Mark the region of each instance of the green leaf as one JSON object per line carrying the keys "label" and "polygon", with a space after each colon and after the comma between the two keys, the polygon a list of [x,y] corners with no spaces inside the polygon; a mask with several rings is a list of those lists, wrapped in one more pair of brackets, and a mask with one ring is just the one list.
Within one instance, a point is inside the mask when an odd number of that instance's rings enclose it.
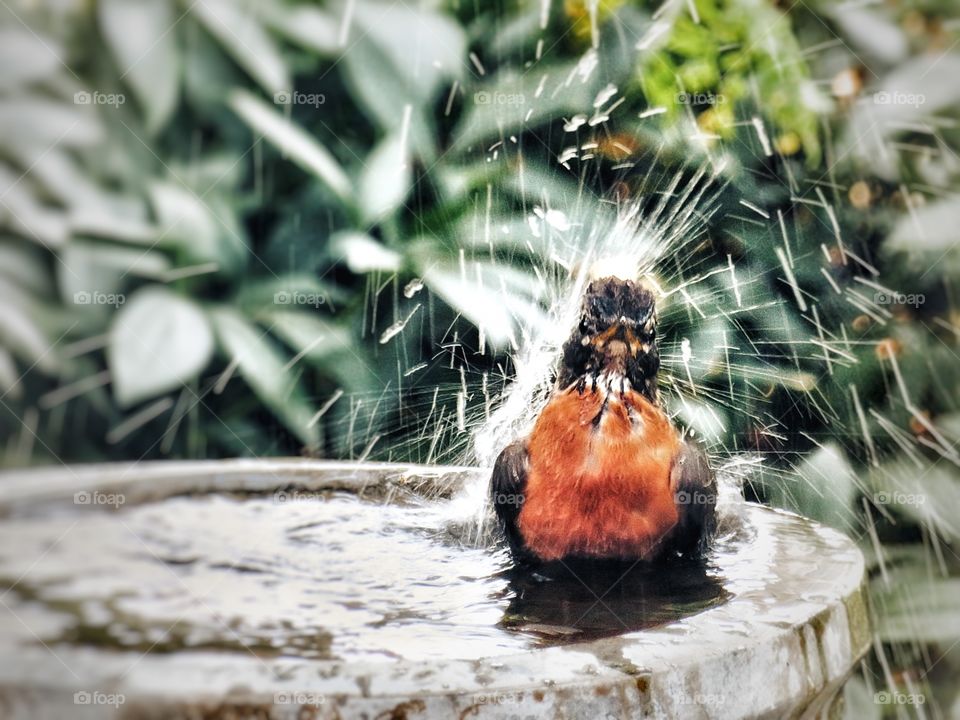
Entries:
{"label": "green leaf", "polygon": [[366,393],[376,388],[382,388],[385,382],[356,345],[349,329],[325,320],[316,313],[291,310],[277,310],[264,313],[260,321],[297,353],[302,353],[305,360],[310,362],[329,377],[351,392]]}
{"label": "green leaf", "polygon": [[877,612],[877,632],[880,638],[887,642],[952,642],[960,638],[960,578],[946,578],[931,576],[921,567],[905,567],[891,570],[889,586],[880,575],[871,584],[871,596]]}
{"label": "green leaf", "polygon": [[873,492],[873,500],[884,505],[889,511],[906,516],[918,524],[931,525],[943,536],[956,539],[960,537],[960,523],[952,509],[960,506],[960,485],[957,481],[956,469],[946,457],[937,463],[929,463],[920,468],[906,460],[893,461],[882,465],[869,474],[869,479]]}
{"label": "green leaf", "polygon": [[331,247],[334,253],[341,253],[351,271],[358,274],[364,274],[370,272],[395,272],[400,269],[402,262],[402,257],[373,238],[366,234],[352,231],[347,231],[334,234],[331,238]]}
{"label": "green leaf", "polygon": [[855,504],[859,495],[859,489],[856,472],[839,444],[831,441],[805,458],[790,481],[782,480],[786,501],[783,505],[845,532],[855,531],[857,527],[857,515]]}
{"label": "green leaf", "polygon": [[24,361],[29,367],[35,366],[43,372],[50,373],[55,371],[58,364],[56,350],[48,333],[49,327],[43,327],[41,305],[37,300],[2,276],[0,276],[0,343],[0,347],[5,348]]}
{"label": "green leaf", "polygon": [[199,0],[191,5],[191,11],[198,16],[202,24],[224,47],[233,58],[263,89],[272,94],[290,90],[291,80],[287,66],[274,42],[261,25],[256,15],[238,4],[237,0]]}
{"label": "green leaf", "polygon": [[264,313],[262,322],[287,343],[298,353],[304,353],[305,357],[314,362],[326,359],[335,354],[343,352],[352,352],[353,344],[349,331],[322,319],[315,313],[293,310],[277,310]]}
{"label": "green leaf", "polygon": [[561,167],[549,168],[539,164],[532,164],[528,166],[524,163],[514,172],[507,173],[500,183],[504,189],[509,190],[518,196],[539,204],[545,203],[548,207],[561,208],[572,223],[595,223],[600,224],[610,221],[614,215],[604,204],[598,202],[592,192],[585,191],[574,173],[569,173]]}
{"label": "green leaf", "polygon": [[107,353],[108,363],[111,371],[115,398],[122,407],[128,407],[138,402],[177,388],[198,375],[209,362],[213,349],[213,338],[208,320],[200,308],[190,301],[161,286],[148,286],[131,296],[120,309],[111,328]]}
{"label": "green leaf", "polygon": [[955,444],[960,443],[960,412],[950,412],[937,417],[935,424],[939,430]]}
{"label": "green leaf", "polygon": [[113,194],[100,191],[90,194],[84,201],[73,204],[69,214],[70,230],[74,236],[89,235],[131,244],[153,246],[157,234],[157,227],[148,220],[148,210],[146,202],[139,196]]}
{"label": "green leaf", "polygon": [[104,189],[99,183],[95,172],[67,149],[53,148],[36,158],[34,148],[24,146],[12,150],[21,167],[29,167],[29,182],[25,176],[12,191],[25,191],[33,185],[36,189],[32,193],[29,202],[48,196],[58,204],[68,208],[67,219],[69,230],[73,235],[92,235],[130,243],[152,244],[157,231],[147,218],[147,205],[137,190],[128,193]]}
{"label": "green leaf", "polygon": [[950,108],[960,102],[960,84],[955,81],[960,74],[960,53],[947,53],[938,55],[921,54],[903,63],[868,90],[851,115],[844,135],[835,152],[837,157],[853,154],[867,164],[875,173],[888,180],[898,178],[898,152],[876,152],[891,136],[908,132],[933,114]]}
{"label": "green leaf", "polygon": [[6,166],[0,164],[0,195],[3,199],[0,209],[0,227],[5,227],[22,236],[47,247],[61,247],[66,243],[69,236],[69,225],[64,211],[42,204],[31,187],[31,179],[26,177],[18,177],[8,170]]}
{"label": "green leaf", "polygon": [[902,62],[907,58],[910,48],[905,32],[899,25],[887,17],[883,8],[840,3],[840,4],[823,3],[823,11],[837,23],[845,40],[866,53],[869,58],[875,58],[883,63],[892,64]]}
{"label": "green leaf", "polygon": [[463,152],[483,141],[510,135],[546,122],[579,113],[593,114],[594,84],[588,81],[589,76],[577,73],[577,63],[550,65],[539,65],[527,71],[506,70],[467,94],[465,111],[455,134],[454,146]]}
{"label": "green leaf", "polygon": [[508,344],[516,348],[518,340],[517,328],[519,324],[533,332],[544,331],[550,321],[536,301],[538,280],[531,275],[507,266],[479,262],[470,264],[464,274],[458,266],[437,263],[434,259],[423,263],[422,276],[425,285],[481,330],[493,346],[500,347]]}
{"label": "green leaf", "polygon": [[[926,272],[933,263],[939,264],[945,261],[954,269],[960,268],[960,247],[957,243],[957,229],[960,225],[960,203],[950,200],[943,200],[916,209],[900,217],[890,233],[884,245],[884,252],[889,253],[902,252],[908,256],[911,268]],[[919,292],[919,288],[912,288],[903,292]]]}
{"label": "green leaf", "polygon": [[318,143],[303,130],[265,104],[262,100],[243,90],[238,90],[231,93],[229,104],[255,131],[260,133],[297,164],[323,181],[345,205],[351,205],[353,190],[350,180],[334,156],[323,146]]}
{"label": "green leaf", "polygon": [[221,260],[220,226],[207,205],[188,189],[170,182],[152,183],[149,189],[152,204],[158,221],[159,231],[157,241],[163,245],[177,247],[192,259],[200,262]]}
{"label": "green leaf", "polygon": [[38,295],[48,294],[51,286],[50,275],[45,258],[41,251],[34,246],[23,243],[15,242],[8,238],[0,238],[0,275],[29,292]]}
{"label": "green leaf", "polygon": [[672,410],[675,410],[685,425],[695,431],[695,437],[701,438],[708,444],[715,444],[722,443],[728,430],[728,420],[726,412],[718,405],[703,403],[692,400],[683,395],[679,398],[669,398],[668,402]]}
{"label": "green leaf", "polygon": [[98,7],[100,25],[118,64],[119,76],[131,87],[144,111],[146,129],[152,133],[162,128],[175,110],[178,98],[180,73],[180,58],[176,41],[175,25],[177,20],[172,0],[99,0]]}
{"label": "green leaf", "polygon": [[22,387],[19,382],[20,376],[12,355],[0,346],[0,390],[3,396],[9,396],[18,401],[22,396]]}
{"label": "green leaf", "polygon": [[412,161],[404,139],[399,133],[392,133],[380,142],[369,155],[359,181],[359,199],[364,221],[374,222],[388,215],[400,207],[410,191],[412,180]]}
{"label": "green leaf", "polygon": [[315,425],[309,426],[313,412],[301,389],[293,381],[291,371],[285,368],[286,362],[276,346],[269,341],[264,334],[237,312],[226,307],[211,311],[211,318],[220,342],[227,355],[237,363],[240,374],[264,404],[268,406],[290,431],[296,435],[305,445],[314,446],[319,442],[319,428]]}
{"label": "green leaf", "polygon": [[285,274],[281,276],[248,281],[240,289],[236,296],[235,304],[252,316],[258,317],[262,312],[279,307],[301,305],[317,309],[323,306],[330,306],[346,297],[344,292],[334,284],[320,280],[314,275],[304,272]]}
{"label": "green leaf", "polygon": [[471,250],[486,249],[502,250],[506,256],[515,257],[517,252],[531,254],[535,257],[549,257],[552,250],[550,239],[545,232],[538,236],[531,232],[530,221],[527,216],[515,214],[508,210],[491,212],[490,217],[482,208],[467,213],[457,220],[451,234],[457,238],[460,245]]}
{"label": "green leaf", "polygon": [[[72,242],[61,252],[59,261],[55,267],[61,297],[65,303],[75,303],[77,294],[98,292],[106,294],[115,294],[120,292],[130,280],[137,278],[159,279],[170,267],[170,260],[160,252],[78,240]],[[107,310],[104,306],[90,305],[90,309]]]}
{"label": "green leaf", "polygon": [[13,148],[33,147],[35,157],[55,146],[74,147],[88,147],[101,142],[104,138],[103,129],[96,115],[84,104],[69,104],[37,95],[16,95],[0,98],[0,125],[4,130],[0,137],[0,145]]}
{"label": "green leaf", "polygon": [[369,36],[384,52],[422,103],[430,101],[445,77],[461,77],[466,61],[466,37],[461,27],[450,18],[423,7],[411,7],[405,4],[359,0],[355,4],[355,27],[352,36],[347,38],[348,44],[355,41],[361,34]]}
{"label": "green leaf", "polygon": [[356,99],[376,120],[380,128],[388,132],[398,132],[404,123],[405,108],[410,107],[410,119],[407,123],[410,147],[414,154],[432,164],[436,156],[436,132],[432,115],[431,105],[445,78],[461,77],[466,63],[466,38],[462,29],[448,17],[425,8],[360,0],[355,3],[351,34],[347,39],[349,50],[343,57],[344,76]]}
{"label": "green leaf", "polygon": [[[413,81],[407,76],[402,67],[369,37],[363,36],[352,45],[342,61],[344,77],[358,103],[374,118],[381,129],[389,133],[400,132],[407,125],[411,146],[416,155],[432,165],[437,155],[435,123],[419,90],[412,86]],[[405,123],[404,119],[408,106],[410,119]]]}
{"label": "green leaf", "polygon": [[859,677],[852,677],[843,687],[843,701],[844,713],[842,717],[846,720],[883,720],[882,705],[877,703],[875,695]]}
{"label": "green leaf", "polygon": [[255,9],[263,19],[264,23],[293,43],[324,56],[334,55],[341,47],[339,42],[340,22],[320,8],[303,5],[293,7],[274,3],[265,3]]}
{"label": "green leaf", "polygon": [[194,243],[200,247],[199,256],[208,257],[215,255],[210,250],[216,243],[217,231],[215,220],[193,193],[182,187],[166,182],[157,182],[150,185],[149,191],[152,204],[157,218],[161,241],[167,244]]}
{"label": "green leaf", "polygon": [[52,38],[39,35],[34,28],[6,26],[0,29],[0,67],[4,68],[0,76],[0,88],[7,90],[33,83],[48,77],[61,67],[59,58],[64,57],[63,48]]}
{"label": "green leaf", "polygon": [[183,85],[186,104],[199,110],[219,112],[232,88],[250,83],[245,73],[217,43],[208,41],[197,22],[185,23],[187,38],[183,51]]}

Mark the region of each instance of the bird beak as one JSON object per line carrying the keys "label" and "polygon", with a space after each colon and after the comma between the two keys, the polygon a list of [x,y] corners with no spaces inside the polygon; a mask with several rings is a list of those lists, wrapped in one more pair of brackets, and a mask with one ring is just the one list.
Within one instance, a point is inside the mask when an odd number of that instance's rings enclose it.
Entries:
{"label": "bird beak", "polygon": [[631,355],[635,356],[642,348],[631,327],[619,321],[614,323],[608,328],[594,338],[592,343],[597,350],[602,350],[610,343],[614,341],[620,341],[628,348]]}

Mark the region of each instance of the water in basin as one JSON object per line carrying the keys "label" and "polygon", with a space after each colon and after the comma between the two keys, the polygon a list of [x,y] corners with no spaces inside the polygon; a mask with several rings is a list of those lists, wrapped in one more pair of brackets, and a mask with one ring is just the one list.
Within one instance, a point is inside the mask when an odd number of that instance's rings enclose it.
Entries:
{"label": "water in basin", "polygon": [[754,584],[769,553],[758,549],[755,536],[764,528],[721,536],[706,561],[650,570],[639,567],[599,577],[573,576],[548,580],[513,570],[505,550],[461,541],[451,530],[442,502],[402,493],[388,504],[341,492],[283,496],[214,494],[175,497],[122,509],[8,519],[0,528],[0,579],[33,632],[5,613],[0,620],[2,640],[70,644],[154,652],[209,650],[311,658],[372,659],[480,658],[512,653],[536,646],[571,643],[671,623],[713,606]]}

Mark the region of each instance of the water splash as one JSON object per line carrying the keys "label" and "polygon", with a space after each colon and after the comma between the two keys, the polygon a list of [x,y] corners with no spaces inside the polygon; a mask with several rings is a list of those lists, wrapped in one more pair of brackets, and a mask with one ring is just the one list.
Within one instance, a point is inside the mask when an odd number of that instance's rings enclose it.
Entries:
{"label": "water splash", "polygon": [[[715,208],[709,203],[718,193],[714,185],[718,174],[701,172],[693,177],[681,193],[675,194],[683,176],[678,173],[669,189],[651,212],[645,214],[639,202],[621,209],[613,220],[602,221],[578,237],[568,239],[562,234],[552,242],[549,256],[563,258],[563,267],[571,269],[568,274],[553,273],[549,276],[547,320],[534,331],[523,334],[523,346],[514,357],[515,377],[497,409],[473,434],[475,459],[481,466],[490,467],[507,439],[519,437],[527,433],[546,402],[553,382],[562,345],[577,322],[582,295],[590,279],[617,273],[625,277],[644,278],[662,289],[660,275],[667,255],[678,256],[698,240]],[[544,213],[543,222],[549,224]]]}

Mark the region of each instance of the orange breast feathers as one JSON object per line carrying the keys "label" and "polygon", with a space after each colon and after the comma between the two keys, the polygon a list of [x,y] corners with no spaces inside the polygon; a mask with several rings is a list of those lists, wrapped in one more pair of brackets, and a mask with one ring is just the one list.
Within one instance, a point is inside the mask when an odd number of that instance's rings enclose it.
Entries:
{"label": "orange breast feathers", "polygon": [[538,418],[528,442],[529,470],[518,527],[527,547],[543,560],[555,560],[571,556],[603,558],[640,559],[650,556],[679,519],[670,482],[671,467],[679,447],[679,437],[664,412],[631,389],[622,394],[599,388],[581,393],[572,388],[555,395]]}

